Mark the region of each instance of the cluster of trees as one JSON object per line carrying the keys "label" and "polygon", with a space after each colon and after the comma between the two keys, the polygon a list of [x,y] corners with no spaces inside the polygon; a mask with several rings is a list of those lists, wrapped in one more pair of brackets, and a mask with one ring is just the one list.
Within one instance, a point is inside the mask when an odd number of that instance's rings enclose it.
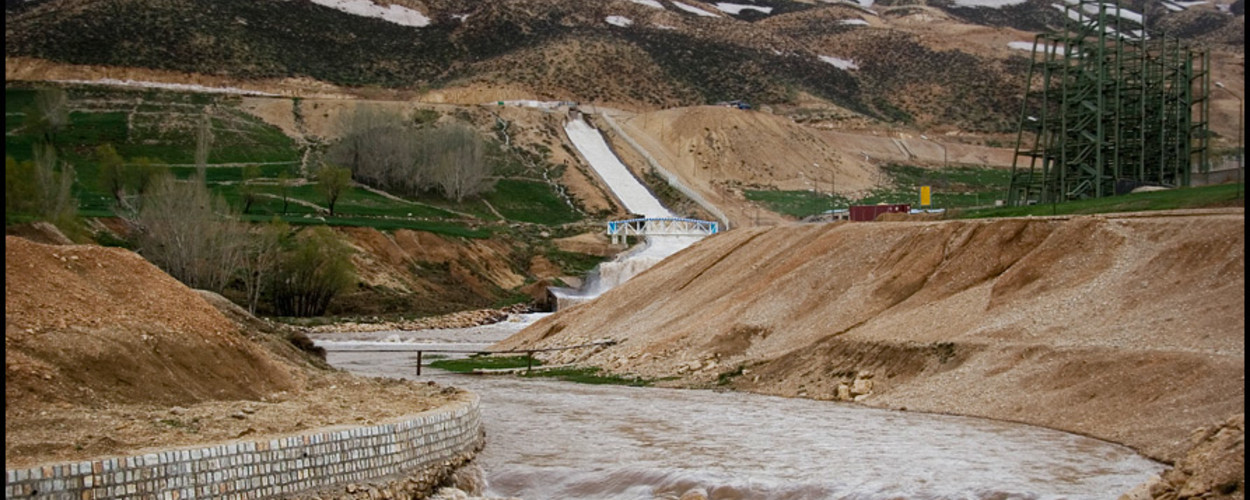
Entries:
{"label": "cluster of trees", "polygon": [[33,104],[24,111],[23,133],[31,138],[32,159],[20,162],[6,153],[5,199],[6,205],[6,223],[16,216],[52,221],[59,226],[63,226],[76,217],[78,203],[72,191],[75,174],[72,166],[59,160],[55,144],[55,135],[69,124],[67,98],[63,90],[49,89],[36,94]]}
{"label": "cluster of trees", "polygon": [[[332,298],[356,284],[350,249],[328,226],[296,231],[278,219],[268,224],[253,225],[243,222],[234,208],[207,187],[205,166],[212,137],[205,123],[197,132],[196,160],[197,172],[188,179],[178,179],[157,160],[140,157],[125,161],[111,144],[98,145],[92,158],[98,165],[97,185],[112,196],[120,214],[134,229],[131,243],[145,258],[190,287],[221,292],[240,290],[248,309],[254,313],[266,297],[277,315],[306,316],[323,314]],[[77,226],[77,199],[73,196],[74,168],[57,158],[56,135],[69,124],[68,101],[62,89],[49,89],[37,93],[21,130],[32,142],[32,160],[20,161],[6,154],[6,222],[14,222],[14,217],[52,221],[62,228]],[[318,177],[335,198],[351,183],[348,169],[329,166],[320,170]],[[245,210],[257,193],[245,187],[243,195]],[[244,171],[245,181],[260,176],[258,168]],[[285,187],[289,179],[280,179]]]}
{"label": "cluster of trees", "polygon": [[267,224],[253,225],[240,221],[237,213],[219,196],[213,196],[200,173],[185,181],[159,175],[145,195],[139,209],[127,217],[135,230],[134,243],[143,256],[188,286],[220,292],[233,288],[242,290],[248,310],[254,313],[264,298],[269,298],[274,314],[286,316],[313,316],[323,314],[332,298],[355,285],[355,273],[350,248],[328,227],[315,227],[297,233],[279,219]]}
{"label": "cluster of trees", "polygon": [[133,200],[141,198],[156,182],[158,178],[171,176],[170,171],[157,160],[146,157],[133,158],[127,163],[109,142],[95,148],[93,158],[98,165],[97,178],[97,185],[112,196],[116,205],[124,209],[135,209]]}
{"label": "cluster of trees", "polygon": [[398,113],[382,111],[361,106],[338,123],[343,138],[330,149],[329,156],[334,163],[345,166],[357,181],[398,194],[414,196],[427,192],[437,192],[450,200],[459,202],[489,191],[492,187],[491,168],[485,158],[483,138],[472,128],[459,122],[427,127],[424,119],[410,120]]}

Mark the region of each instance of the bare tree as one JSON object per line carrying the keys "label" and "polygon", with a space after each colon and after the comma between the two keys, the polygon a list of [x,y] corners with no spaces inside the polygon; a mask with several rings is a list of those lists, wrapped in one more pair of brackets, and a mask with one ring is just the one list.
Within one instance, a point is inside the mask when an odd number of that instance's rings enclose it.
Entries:
{"label": "bare tree", "polygon": [[438,187],[445,197],[460,203],[467,197],[477,196],[493,187],[489,177],[491,170],[484,157],[484,144],[477,132],[468,126],[454,124],[435,129],[423,135],[422,145],[424,153],[422,157],[429,169],[432,180]]}
{"label": "bare tree", "polygon": [[179,181],[171,175],[162,175],[155,178],[138,212],[130,217],[130,221],[138,229],[136,238],[140,253],[174,277],[191,287],[221,292],[229,282],[241,259],[245,229],[221,197],[212,195],[201,176],[196,175],[189,181]]}
{"label": "bare tree", "polygon": [[241,257],[240,275],[239,277],[244,289],[248,310],[254,315],[265,285],[273,280],[271,274],[275,271],[281,260],[282,243],[290,233],[290,226],[276,217],[273,221],[248,235]]}
{"label": "bare tree", "polygon": [[380,111],[367,107],[359,107],[350,114],[343,115],[338,125],[342,138],[328,151],[331,160],[350,169],[355,179],[366,184],[404,194],[415,194],[425,187],[426,175],[415,166],[417,144],[412,125],[400,113]]}
{"label": "bare tree", "polygon": [[39,212],[45,219],[63,223],[68,222],[74,218],[77,212],[77,201],[72,192],[72,187],[75,177],[75,172],[71,165],[58,161],[56,148],[50,143],[35,144],[34,151],[35,177],[39,192]]}
{"label": "bare tree", "polygon": [[35,144],[35,160],[18,162],[12,156],[6,156],[5,194],[6,198],[6,221],[12,215],[32,216],[62,225],[72,222],[77,213],[77,199],[73,196],[74,169],[68,164],[58,162],[55,150],[51,144]]}
{"label": "bare tree", "polygon": [[197,169],[197,173],[202,176],[207,175],[205,171],[213,137],[211,130],[211,120],[206,107],[204,115],[202,114],[196,130],[196,146],[194,156],[194,162]]}
{"label": "bare tree", "polygon": [[36,141],[51,145],[55,143],[55,134],[69,124],[68,98],[66,92],[59,88],[50,88],[37,91],[32,107],[27,110],[24,123],[25,133],[34,137]]}

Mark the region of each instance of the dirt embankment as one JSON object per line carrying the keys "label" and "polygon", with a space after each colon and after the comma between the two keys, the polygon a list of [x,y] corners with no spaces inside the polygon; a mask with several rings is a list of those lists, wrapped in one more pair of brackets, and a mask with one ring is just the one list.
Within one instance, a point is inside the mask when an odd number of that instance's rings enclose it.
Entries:
{"label": "dirt embankment", "polygon": [[1160,460],[1177,461],[1185,455],[1193,429],[1217,425],[1244,410],[1244,212],[1239,209],[1204,215],[1180,212],[1149,215],[967,221],[828,224],[736,229],[704,240],[590,303],[554,314],[500,344],[498,348],[569,345],[610,336],[622,343],[588,355],[571,351],[553,356],[553,362],[574,361],[650,377],[680,377],[672,384],[705,387],[722,383],[746,391],[821,399],[854,399],[875,407],[971,415],[1042,425],[1124,443]]}
{"label": "dirt embankment", "polygon": [[[892,162],[941,165],[945,163],[993,166],[1010,166],[1011,150],[959,144],[943,138],[921,139],[918,135],[882,131],[853,133],[822,130],[798,124],[785,117],[759,111],[746,111],[717,106],[700,106],[633,115],[620,114],[616,119],[623,129],[663,166],[681,179],[688,186],[725,211],[734,225],[756,225],[757,207],[743,197],[743,189],[811,190],[826,193],[832,191],[854,198],[866,194],[883,183],[878,166]],[[760,225],[771,225],[781,222],[781,216],[769,213],[764,215]]]}
{"label": "dirt embankment", "polygon": [[409,382],[366,379],[328,370],[325,364],[292,346],[293,332],[254,318],[219,296],[193,291],[130,251],[87,245],[48,245],[6,235],[5,332],[5,468],[136,452],[142,449],[224,441],[245,436],[266,436],[331,425],[369,422],[415,413],[444,404],[456,391]]}

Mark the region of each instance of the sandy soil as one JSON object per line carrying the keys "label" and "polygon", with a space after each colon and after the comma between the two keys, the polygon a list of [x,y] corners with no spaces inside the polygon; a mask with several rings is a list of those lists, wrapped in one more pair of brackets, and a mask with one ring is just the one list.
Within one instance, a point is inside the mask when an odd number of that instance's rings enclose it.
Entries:
{"label": "sandy soil", "polygon": [[674,385],[704,387],[724,382],[737,389],[794,397],[843,399],[842,386],[855,386],[859,401],[872,406],[980,416],[1036,424],[1125,443],[1154,458],[1172,462],[1185,456],[1193,430],[1217,425],[1243,409],[1244,396],[1244,209],[1145,214],[969,221],[814,224],[740,229],[707,238],[588,304],[558,312],[495,347],[570,345],[607,336],[622,343],[587,355],[570,351],[553,356],[552,362],[578,362],[650,377],[677,377]]}
{"label": "sandy soil", "polygon": [[51,246],[8,235],[6,239],[5,417],[6,469],[48,462],[137,453],[146,448],[178,446],[289,433],[326,426],[376,422],[438,407],[457,395],[456,389],[385,379],[366,379],[331,370],[322,360],[296,347],[311,348],[311,342],[296,331],[256,319],[219,296],[192,291],[130,251],[86,245]]}
{"label": "sandy soil", "polygon": [[617,123],[661,164],[682,179],[684,184],[704,196],[730,217],[732,226],[751,225],[773,225],[784,222],[786,218],[770,213],[759,214],[756,205],[747,201],[742,193],[743,189],[764,189],[830,191],[852,197],[863,195],[882,182],[877,166],[889,162],[908,162],[938,166],[947,163],[1010,167],[1012,151],[1005,149],[962,144],[945,137],[922,138],[913,133],[878,131],[847,132],[819,129],[794,123],[787,118],[760,111],[746,111],[714,106],[701,106],[638,114],[615,112]]}

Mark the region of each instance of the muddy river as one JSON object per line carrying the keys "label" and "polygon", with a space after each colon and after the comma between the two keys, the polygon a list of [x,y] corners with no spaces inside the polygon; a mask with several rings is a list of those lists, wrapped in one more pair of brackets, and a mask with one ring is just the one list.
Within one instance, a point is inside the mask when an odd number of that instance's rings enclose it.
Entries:
{"label": "muddy river", "polygon": [[[1165,468],[1120,445],[1042,428],[972,418],[872,409],[850,404],[764,396],[744,393],[587,385],[503,376],[452,375],[426,367],[421,377],[479,392],[488,441],[478,459],[489,496],[509,496],[532,500],[559,499],[675,499],[691,491],[715,499],[1113,499]],[[522,328],[538,316],[525,314],[509,322],[469,329],[315,335],[333,365],[364,375],[414,378],[415,349],[482,349]],[[382,349],[410,352],[370,352]]]}

